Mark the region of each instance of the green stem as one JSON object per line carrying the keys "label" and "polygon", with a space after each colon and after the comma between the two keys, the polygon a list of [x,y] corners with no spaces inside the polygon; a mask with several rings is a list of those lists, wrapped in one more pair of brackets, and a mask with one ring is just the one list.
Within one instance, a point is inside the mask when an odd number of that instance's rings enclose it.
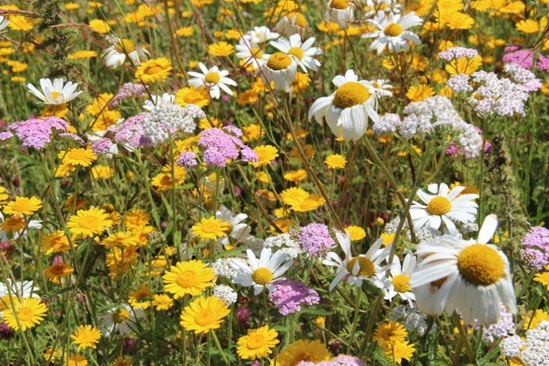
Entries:
{"label": "green stem", "polygon": [[223,359],[225,364],[228,365],[230,364],[224,353],[224,351],[214,331],[212,330],[211,329],[210,333],[213,337],[215,343]]}
{"label": "green stem", "polygon": [[360,304],[362,296],[362,291],[361,287],[357,287],[357,289],[358,293],[355,301],[354,316],[350,334],[348,342],[347,347],[346,353],[349,354],[351,353],[352,346],[354,342],[355,333],[358,325],[358,323],[360,312]]}

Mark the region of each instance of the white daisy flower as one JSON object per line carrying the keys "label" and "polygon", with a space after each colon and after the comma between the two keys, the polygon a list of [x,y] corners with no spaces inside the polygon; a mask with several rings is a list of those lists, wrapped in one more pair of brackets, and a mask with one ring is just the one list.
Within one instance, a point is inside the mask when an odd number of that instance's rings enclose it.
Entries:
{"label": "white daisy flower", "polygon": [[13,296],[21,298],[27,298],[32,297],[39,298],[39,295],[36,293],[39,291],[35,284],[31,281],[15,281],[15,282],[8,278],[5,283],[0,282],[0,298],[7,296]]}
{"label": "white daisy flower", "polygon": [[358,81],[358,77],[353,70],[348,70],[344,76],[338,75],[331,81],[338,88],[332,95],[317,99],[310,108],[308,115],[310,121],[313,116],[318,123],[322,124],[325,119],[332,132],[338,137],[342,137],[346,140],[357,140],[364,135],[368,126],[368,118],[377,121],[379,117],[375,109],[376,101],[375,92],[370,82],[363,80]]}
{"label": "white daisy flower", "polygon": [[288,37],[294,34],[300,34],[302,37],[306,28],[307,24],[306,18],[301,13],[297,12],[291,12],[286,15],[282,17],[276,26],[277,31],[278,31],[284,36]]}
{"label": "white daisy flower", "polygon": [[276,39],[280,36],[279,33],[273,32],[266,26],[262,26],[258,27],[255,27],[250,31],[243,36],[253,43],[258,44],[268,42],[272,40]]}
{"label": "white daisy flower", "polygon": [[364,34],[361,38],[376,38],[370,46],[370,50],[377,50],[378,55],[382,53],[386,47],[392,52],[399,52],[403,49],[408,50],[410,49],[408,41],[417,44],[421,43],[419,37],[408,29],[422,24],[423,19],[416,15],[412,12],[403,16],[400,14],[385,14],[382,10],[376,14],[375,18],[367,21],[379,30]]}
{"label": "white daisy flower", "polygon": [[349,0],[329,0],[327,8],[325,15],[326,22],[330,22],[337,23],[340,28],[344,29],[348,28],[350,22],[354,20],[354,3]]}
{"label": "white daisy flower", "polygon": [[382,11],[386,13],[390,12],[395,13],[400,13],[402,9],[401,10],[402,5],[396,0],[365,0],[365,8],[366,9],[364,16],[368,18],[376,14],[380,11]]}
{"label": "white daisy flower", "polygon": [[8,18],[4,17],[5,16],[0,15],[0,33],[8,26],[9,22]]}
{"label": "white daisy flower", "polygon": [[262,48],[260,48],[258,43],[251,40],[245,37],[241,37],[238,44],[236,46],[236,57],[242,60],[241,65],[245,67],[251,65],[255,71],[258,69],[267,61],[263,58],[266,56],[263,52]]}
{"label": "white daisy flower", "polygon": [[35,86],[29,83],[27,86],[30,93],[31,93],[48,105],[57,105],[69,102],[81,94],[82,94],[82,91],[75,92],[79,84],[68,81],[65,85],[62,78],[57,78],[52,82],[50,79],[44,78],[40,80],[40,85],[42,92],[38,90]]}
{"label": "white daisy flower", "polygon": [[107,313],[99,317],[99,327],[105,337],[107,337],[116,332],[122,335],[130,335],[135,328],[136,330],[136,325],[137,319],[145,316],[145,313],[142,307],[132,309],[128,304],[122,304],[122,305],[111,308]]}
{"label": "white daisy flower", "polygon": [[137,46],[134,42],[129,39],[122,39],[115,36],[107,36],[107,40],[113,44],[107,48],[102,55],[105,66],[112,69],[119,67],[124,63],[128,56],[133,64],[134,65],[140,65],[141,61],[145,61],[150,54],[149,51],[142,47]]}
{"label": "white daisy flower", "polygon": [[299,34],[294,34],[288,39],[281,37],[276,41],[269,42],[271,45],[281,51],[291,56],[305,73],[310,69],[317,72],[320,62],[313,57],[322,54],[322,49],[315,47],[311,47],[316,38],[312,37],[303,42]]}
{"label": "white daisy flower", "polygon": [[385,300],[391,300],[394,296],[399,295],[404,300],[408,301],[411,307],[414,307],[415,296],[410,285],[410,278],[412,273],[416,266],[417,258],[409,252],[405,257],[401,267],[400,259],[395,254],[393,261],[394,264],[390,271],[390,275],[384,282]]}
{"label": "white daisy flower", "polygon": [[188,84],[196,88],[204,86],[208,90],[211,97],[215,99],[220,99],[220,89],[229,95],[234,95],[227,85],[235,86],[238,84],[234,81],[226,76],[229,75],[229,71],[225,70],[219,70],[217,66],[213,66],[212,68],[208,69],[204,64],[200,62],[199,67],[203,73],[200,73],[191,71],[187,73],[194,77],[188,80]]}
{"label": "white daisy flower", "polygon": [[421,228],[426,225],[433,229],[439,229],[442,222],[451,234],[456,234],[459,232],[456,227],[454,220],[463,223],[474,222],[476,218],[478,204],[473,200],[479,197],[477,194],[460,194],[467,188],[463,186],[457,186],[450,190],[444,182],[439,185],[433,184],[428,185],[428,190],[432,195],[420,189],[417,194],[420,199],[424,204],[414,201],[410,209],[410,214],[414,225],[413,230],[417,231]]}
{"label": "white daisy flower", "polygon": [[391,245],[381,249],[383,240],[379,239],[371,246],[365,255],[352,256],[350,235],[349,231],[344,234],[340,232],[336,232],[336,237],[344,253],[344,259],[334,252],[328,252],[322,263],[329,266],[337,267],[336,274],[328,289],[332,291],[339,282],[345,278],[350,285],[362,286],[363,280],[368,280],[373,283],[376,287],[380,288],[384,287],[383,281],[384,273],[393,266],[391,265],[380,266],[382,262],[387,260],[391,250]]}
{"label": "white daisy flower", "polygon": [[254,295],[258,295],[265,287],[270,291],[274,290],[276,286],[272,285],[273,281],[284,279],[281,276],[292,266],[293,262],[284,252],[278,251],[273,254],[270,248],[264,248],[261,252],[259,260],[256,258],[253,252],[249,249],[246,251],[248,258],[247,262],[241,259],[233,259],[232,266],[238,271],[238,275],[233,280],[234,284],[239,284],[246,287],[253,286],[254,290]]}
{"label": "white daisy flower", "polygon": [[297,70],[297,64],[294,58],[282,52],[276,52],[268,57],[264,56],[265,62],[261,67],[261,76],[265,84],[269,85],[271,81],[274,81],[274,90],[282,90],[288,93],[291,92],[291,85],[295,78]]}
{"label": "white daisy flower", "polygon": [[236,214],[223,205],[222,204],[220,208],[216,213],[216,218],[220,219],[230,224],[231,230],[228,236],[223,237],[218,239],[218,249],[221,250],[222,246],[226,246],[230,244],[230,238],[237,242],[242,242],[249,237],[251,231],[251,227],[246,223],[242,222],[248,218],[248,215],[244,214],[245,213]]}
{"label": "white daisy flower", "polygon": [[492,214],[487,216],[479,232],[476,240],[462,240],[450,235],[445,235],[417,245],[417,253],[420,260],[411,277],[410,284],[415,294],[419,310],[432,315],[439,315],[443,310],[450,315],[456,310],[468,324],[473,324],[476,318],[481,325],[488,326],[498,321],[500,313],[500,302],[512,313],[516,313],[516,301],[510,272],[509,261],[503,252],[496,246],[487,244],[494,234],[497,227],[497,217]]}

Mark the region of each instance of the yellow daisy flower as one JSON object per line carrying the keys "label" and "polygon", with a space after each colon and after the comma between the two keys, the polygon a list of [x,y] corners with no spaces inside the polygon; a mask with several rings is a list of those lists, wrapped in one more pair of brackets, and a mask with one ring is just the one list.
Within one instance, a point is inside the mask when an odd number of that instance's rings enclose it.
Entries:
{"label": "yellow daisy flower", "polygon": [[279,156],[278,151],[275,146],[269,145],[263,145],[257,146],[254,150],[258,157],[258,161],[251,164],[256,168],[268,165],[275,159]]}
{"label": "yellow daisy flower", "polygon": [[403,325],[395,321],[392,321],[379,324],[376,329],[373,336],[373,341],[381,343],[383,345],[394,344],[398,342],[405,342],[406,340],[407,332]]}
{"label": "yellow daisy flower", "polygon": [[43,272],[48,281],[58,284],[62,281],[60,280],[67,277],[75,271],[71,265],[62,263],[63,264],[56,264],[46,267]]}
{"label": "yellow daisy flower", "polygon": [[281,352],[279,354],[276,359],[276,364],[279,366],[293,366],[304,360],[311,362],[317,363],[330,360],[332,356],[324,344],[319,341],[299,340],[289,345]]}
{"label": "yellow daisy flower", "polygon": [[230,311],[225,302],[217,297],[213,296],[208,298],[202,297],[198,298],[185,307],[180,317],[181,320],[180,325],[188,331],[192,331],[196,333],[206,333],[211,330],[219,328],[224,319],[230,312]]}
{"label": "yellow daisy flower", "polygon": [[220,219],[213,217],[207,218],[202,218],[200,222],[192,226],[192,232],[194,236],[198,236],[202,240],[208,240],[206,239],[216,240],[219,238],[227,236],[230,229],[230,224]]}
{"label": "yellow daisy flower", "polygon": [[58,155],[59,158],[62,159],[62,164],[68,164],[72,166],[81,166],[86,167],[91,165],[97,158],[94,152],[89,148],[83,149],[85,148],[73,148],[67,152],[61,151]]}
{"label": "yellow daisy flower", "polygon": [[92,50],[80,50],[82,51],[77,51],[72,53],[67,56],[67,59],[71,60],[82,59],[87,59],[92,58],[97,56],[97,52]]}
{"label": "yellow daisy flower", "polygon": [[167,295],[163,294],[155,294],[153,297],[153,304],[155,307],[156,311],[168,310],[172,307],[174,303],[172,298]]}
{"label": "yellow daisy flower", "polygon": [[7,203],[4,207],[3,214],[16,215],[32,215],[38,210],[42,207],[42,202],[40,198],[34,197],[29,198],[25,197],[16,196],[14,201]]}
{"label": "yellow daisy flower", "polygon": [[546,286],[547,290],[549,290],[549,271],[544,272],[535,274],[534,281],[541,283],[542,285]]}
{"label": "yellow daisy flower", "polygon": [[189,87],[183,88],[177,91],[175,95],[175,102],[183,107],[189,104],[193,104],[202,107],[209,105],[209,93],[204,87],[200,87],[196,88],[191,86]]}
{"label": "yellow daisy flower", "polygon": [[238,341],[237,354],[243,359],[248,360],[246,359],[254,360],[257,358],[262,358],[266,357],[271,353],[273,348],[279,343],[278,334],[274,329],[270,329],[268,325],[267,325],[260,328],[248,330],[246,335],[239,338]]}
{"label": "yellow daisy flower", "polygon": [[42,237],[40,241],[40,247],[41,251],[48,255],[54,253],[66,252],[66,251],[70,250],[71,246],[66,235],[64,231],[60,230],[53,232]]}
{"label": "yellow daisy flower", "polygon": [[155,83],[153,82],[163,81],[167,79],[172,69],[171,61],[165,58],[158,58],[149,60],[141,64],[137,69],[135,75],[136,78],[146,84]]}
{"label": "yellow daisy flower", "polygon": [[173,294],[175,299],[179,299],[187,294],[194,296],[202,294],[206,288],[213,286],[213,281],[215,277],[215,273],[213,269],[207,266],[204,262],[197,260],[190,260],[192,261],[179,262],[174,266],[171,267],[170,271],[165,273],[163,277],[163,282],[165,291]]}
{"label": "yellow daisy flower", "polygon": [[69,337],[74,340],[70,343],[78,346],[78,352],[82,349],[91,348],[95,349],[96,345],[99,341],[101,337],[101,332],[96,328],[90,325],[83,325],[78,327],[76,331]]}
{"label": "yellow daisy flower", "polygon": [[226,42],[218,42],[220,43],[216,43],[209,45],[208,49],[208,53],[212,56],[217,57],[226,57],[230,55],[234,52],[234,46],[231,45]]}
{"label": "yellow daisy flower", "polygon": [[383,344],[382,348],[386,356],[390,359],[397,364],[401,364],[403,359],[409,360],[413,357],[415,350],[414,344],[410,344],[406,341],[398,341],[388,344]]}
{"label": "yellow daisy flower", "polygon": [[350,237],[351,241],[357,241],[362,239],[366,237],[366,233],[364,229],[361,227],[352,225],[345,228],[345,231],[347,231],[350,233]]}
{"label": "yellow daisy flower", "polygon": [[88,210],[79,210],[76,214],[71,216],[67,225],[71,234],[74,235],[81,235],[84,239],[89,236],[93,236],[96,234],[101,234],[104,230],[112,225],[112,220],[109,219],[109,215],[104,209],[92,208]]}
{"label": "yellow daisy flower", "polygon": [[12,299],[13,303],[3,312],[3,319],[11,329],[24,331],[32,328],[41,323],[47,312],[47,307],[40,299],[31,297],[30,298],[16,299]]}
{"label": "yellow daisy flower", "polygon": [[110,27],[108,23],[102,20],[98,19],[94,19],[89,22],[89,26],[91,30],[100,34],[105,34],[109,33],[111,28]]}
{"label": "yellow daisy flower", "polygon": [[328,156],[327,156],[324,161],[326,165],[327,165],[329,169],[342,169],[346,167],[347,161],[345,157],[339,154],[332,154]]}

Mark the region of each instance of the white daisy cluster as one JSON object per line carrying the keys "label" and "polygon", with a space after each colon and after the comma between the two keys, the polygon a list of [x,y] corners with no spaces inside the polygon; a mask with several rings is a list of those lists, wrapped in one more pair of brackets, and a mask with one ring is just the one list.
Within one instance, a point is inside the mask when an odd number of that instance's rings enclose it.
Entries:
{"label": "white daisy cluster", "polygon": [[261,27],[255,27],[240,38],[238,43],[236,46],[236,57],[241,60],[241,65],[245,66],[250,65],[252,66],[254,70],[258,70],[263,64],[265,61],[263,56],[267,57],[270,55],[264,54],[264,43],[274,40],[280,37],[280,33],[273,32],[268,28],[264,26]]}
{"label": "white daisy cluster", "polygon": [[293,239],[290,234],[286,233],[277,235],[266,238],[263,244],[265,248],[271,248],[274,250],[279,250],[283,252],[293,259],[297,258],[298,255],[302,253],[302,251],[299,242]]}
{"label": "white daisy cluster", "polygon": [[514,358],[519,358],[522,363],[529,366],[549,366],[549,321],[542,321],[536,328],[528,330],[524,339],[517,335],[503,339],[500,345],[502,355]]}
{"label": "white daisy cluster", "polygon": [[408,29],[422,24],[423,20],[413,12],[403,15],[400,13],[387,13],[379,10],[373,19],[368,20],[368,23],[378,30],[362,35],[362,38],[376,38],[370,45],[370,50],[376,50],[378,55],[382,54],[387,47],[390,53],[397,53],[403,50],[409,51],[410,47],[408,42],[418,45],[422,43],[419,37]]}
{"label": "white daisy cluster", "polygon": [[476,157],[482,151],[483,141],[479,132],[474,126],[467,123],[462,119],[450,100],[446,97],[442,96],[434,96],[423,101],[411,103],[404,108],[403,112],[406,116],[401,120],[399,116],[395,114],[386,114],[374,121],[373,131],[377,134],[383,134],[393,132],[397,133],[406,139],[410,139],[419,134],[424,136],[433,131],[437,127],[446,125],[458,133],[457,141],[463,150],[465,157]]}
{"label": "white daisy cluster", "polygon": [[194,119],[206,118],[205,114],[198,106],[191,104],[182,107],[174,102],[174,96],[165,93],[162,97],[154,96],[153,99],[156,103],[156,105],[149,101],[144,107],[148,111],[140,122],[143,127],[143,136],[149,140],[151,145],[155,146],[165,141],[171,134],[175,134],[178,130],[186,133],[190,133],[194,132],[196,125]]}

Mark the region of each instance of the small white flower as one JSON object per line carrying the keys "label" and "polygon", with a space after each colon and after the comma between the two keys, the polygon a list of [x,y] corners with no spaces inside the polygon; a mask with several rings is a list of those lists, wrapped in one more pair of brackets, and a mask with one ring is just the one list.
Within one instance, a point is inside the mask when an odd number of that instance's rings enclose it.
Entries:
{"label": "small white flower", "polygon": [[0,283],[0,298],[7,296],[11,296],[21,298],[25,298],[32,297],[39,298],[38,291],[38,289],[35,284],[31,281],[12,281],[11,279],[7,279],[6,283]]}
{"label": "small white flower", "polygon": [[303,42],[299,34],[294,34],[288,39],[281,37],[276,41],[269,42],[271,45],[281,51],[291,56],[299,65],[303,72],[306,72],[310,69],[317,72],[320,62],[313,57],[322,54],[322,49],[312,46],[316,38],[312,37]]}
{"label": "small white flower", "polygon": [[295,34],[299,34],[302,36],[306,28],[307,24],[305,17],[301,13],[297,12],[291,12],[286,15],[282,17],[278,23],[277,22],[276,28],[280,33],[287,37]]}
{"label": "small white flower", "polygon": [[200,87],[204,87],[209,90],[210,96],[215,99],[219,99],[221,94],[220,89],[229,95],[234,95],[227,85],[235,86],[238,84],[226,76],[229,75],[229,71],[225,70],[220,70],[216,65],[209,69],[202,63],[200,61],[199,67],[202,73],[190,71],[188,74],[194,77],[188,80],[188,84],[196,88]]}
{"label": "small white flower", "polygon": [[314,117],[317,122],[321,124],[325,120],[333,133],[338,137],[342,137],[346,140],[352,140],[356,141],[363,136],[367,129],[368,125],[368,117],[375,122],[380,118],[375,110],[376,102],[375,91],[370,82],[363,80],[358,81],[358,77],[353,70],[348,70],[344,76],[338,75],[331,81],[338,89],[331,95],[317,99],[310,108],[308,115],[309,121]]}
{"label": "small white flower", "polygon": [[246,240],[249,236],[251,231],[251,227],[246,223],[242,222],[248,218],[248,215],[244,214],[245,213],[236,214],[223,205],[222,204],[220,208],[216,213],[216,218],[220,219],[230,224],[231,228],[229,235],[222,238],[219,238],[217,243],[220,250],[222,249],[221,246],[226,246],[230,244],[230,238],[237,242],[242,242]]}
{"label": "small white flower", "polygon": [[404,300],[408,301],[411,307],[414,307],[415,296],[413,293],[409,283],[411,275],[416,265],[417,259],[412,253],[408,253],[405,257],[401,268],[400,259],[395,254],[393,261],[394,264],[390,271],[390,275],[384,282],[385,300],[391,300],[394,296],[399,295]]}
{"label": "small white flower", "polygon": [[245,67],[251,65],[255,71],[258,69],[266,62],[264,58],[266,56],[263,52],[263,50],[258,43],[250,39],[252,37],[246,37],[244,36],[240,38],[239,42],[236,46],[236,57],[242,60],[241,65]]}
{"label": "small white flower", "polygon": [[108,36],[107,39],[112,45],[105,49],[102,55],[105,66],[112,69],[116,68],[122,65],[128,56],[133,64],[134,65],[140,65],[141,61],[145,61],[150,54],[149,51],[142,47],[138,46],[132,41],[128,39],[122,39],[115,36]]}
{"label": "small white flower", "polygon": [[467,324],[473,324],[476,320],[485,327],[498,321],[500,314],[500,301],[512,314],[516,313],[516,301],[510,271],[509,261],[503,252],[496,246],[487,244],[494,234],[497,227],[497,217],[493,214],[487,216],[478,234],[478,239],[463,240],[451,235],[445,235],[424,243],[420,243],[417,248],[419,262],[412,274],[410,284],[415,295],[418,308],[426,314],[438,315],[444,311],[450,315],[456,310]]}
{"label": "small white flower", "polygon": [[380,266],[382,262],[387,260],[389,254],[391,249],[391,245],[381,249],[383,240],[379,239],[371,246],[365,255],[352,256],[351,247],[350,232],[344,234],[340,232],[336,232],[336,237],[344,253],[344,259],[334,252],[329,252],[322,264],[330,266],[337,267],[336,274],[328,289],[332,291],[339,282],[345,278],[350,285],[362,286],[363,280],[369,280],[378,288],[384,288],[383,279],[384,273],[393,266],[391,265]]}
{"label": "small white flower", "polygon": [[423,20],[412,12],[403,16],[400,14],[386,14],[382,11],[379,11],[374,18],[368,21],[368,22],[379,30],[362,35],[362,38],[375,38],[370,47],[371,50],[377,50],[378,55],[382,53],[387,46],[389,51],[399,53],[402,49],[409,50],[408,40],[416,44],[421,44],[419,37],[408,29],[422,24]]}
{"label": "small white flower", "polygon": [[53,84],[50,79],[44,78],[40,80],[40,85],[42,92],[38,90],[35,86],[29,83],[27,86],[30,92],[41,100],[46,104],[51,105],[57,105],[69,102],[81,94],[82,91],[75,92],[79,84],[68,81],[64,86],[64,82],[62,78],[54,79]]}
{"label": "small white flower", "polygon": [[268,27],[264,26],[257,27],[257,26],[243,36],[253,43],[258,44],[264,43],[276,39],[280,36],[278,33],[271,31]]}
{"label": "small white flower", "polygon": [[111,308],[107,313],[99,317],[99,327],[106,338],[115,332],[125,336],[130,335],[135,328],[136,330],[136,325],[137,319],[145,316],[144,308],[131,308],[127,303],[119,306]]}
{"label": "small white flower", "polygon": [[269,56],[264,56],[265,62],[261,67],[261,76],[265,84],[269,85],[271,81],[274,81],[274,89],[284,91],[288,93],[291,92],[291,85],[295,78],[297,70],[297,64],[294,58],[282,52],[276,52]]}
{"label": "small white flower", "polygon": [[456,234],[459,232],[452,220],[464,223],[475,221],[478,205],[473,201],[479,196],[476,194],[460,194],[467,187],[457,186],[450,190],[444,182],[439,185],[433,184],[428,185],[428,190],[432,195],[420,189],[417,194],[420,199],[424,204],[414,201],[410,209],[410,214],[414,225],[413,230],[417,231],[424,226],[427,225],[433,229],[439,229],[443,222],[451,234]]}
{"label": "small white flower", "polygon": [[270,292],[276,288],[272,283],[277,280],[285,279],[281,277],[291,266],[294,262],[284,252],[278,251],[273,254],[270,248],[264,248],[261,252],[259,260],[257,259],[252,251],[248,249],[246,252],[248,257],[247,261],[240,259],[233,259],[233,267],[238,271],[238,275],[233,280],[234,284],[239,284],[246,287],[253,286],[254,290],[254,295],[258,295],[266,287]]}

